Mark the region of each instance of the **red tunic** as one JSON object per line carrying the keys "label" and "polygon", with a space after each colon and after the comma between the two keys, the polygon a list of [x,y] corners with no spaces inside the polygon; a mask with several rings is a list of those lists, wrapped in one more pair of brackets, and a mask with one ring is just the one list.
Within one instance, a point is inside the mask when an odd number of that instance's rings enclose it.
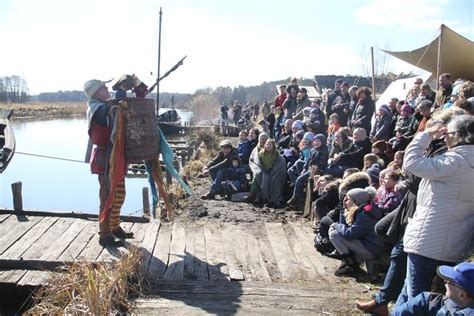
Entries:
{"label": "red tunic", "polygon": [[112,128],[109,126],[101,126],[92,120],[91,127],[89,131],[89,135],[92,142],[95,145],[92,152],[91,159],[91,172],[94,174],[102,174],[105,172],[106,158],[107,146],[109,145]]}

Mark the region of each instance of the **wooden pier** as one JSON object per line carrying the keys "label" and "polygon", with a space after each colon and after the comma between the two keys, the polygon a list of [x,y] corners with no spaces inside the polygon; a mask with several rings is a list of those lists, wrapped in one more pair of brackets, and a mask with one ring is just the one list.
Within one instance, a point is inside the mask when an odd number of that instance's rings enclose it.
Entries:
{"label": "wooden pier", "polygon": [[[156,284],[154,291],[135,301],[135,314],[149,313],[196,314],[214,313],[235,314],[238,310],[242,313],[266,313],[290,306],[296,311],[312,314],[316,309],[315,303],[329,300],[335,304],[344,304],[342,294],[330,298],[335,292],[333,285],[341,281],[332,274],[340,262],[320,255],[313,248],[313,233],[308,223],[298,222],[291,223],[271,222],[236,224],[209,221],[164,223],[156,220],[126,217],[122,218],[122,226],[135,234],[135,238],[129,240],[125,248],[104,248],[99,245],[97,218],[74,214],[56,216],[52,213],[30,211],[25,213],[0,210],[0,284],[20,287],[46,284],[56,269],[73,262],[111,262],[118,259],[132,247],[139,247],[144,255],[143,267],[151,284]],[[367,290],[356,284],[351,286],[351,291],[359,294]]]}

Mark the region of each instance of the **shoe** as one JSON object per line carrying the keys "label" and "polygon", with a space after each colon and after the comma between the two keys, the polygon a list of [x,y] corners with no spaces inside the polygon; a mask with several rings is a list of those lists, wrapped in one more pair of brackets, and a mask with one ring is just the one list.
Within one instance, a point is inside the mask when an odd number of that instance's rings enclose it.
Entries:
{"label": "shoe", "polygon": [[341,255],[342,263],[335,272],[334,274],[337,276],[350,276],[357,272],[360,268],[357,262],[352,257],[350,254],[344,254],[346,255]]}
{"label": "shoe", "polygon": [[387,316],[389,315],[388,308],[387,304],[378,304],[373,298],[372,300],[368,302],[356,301],[355,303],[357,308],[365,313],[370,313],[374,315],[383,316]]}
{"label": "shoe", "polygon": [[201,196],[201,199],[206,200],[215,199],[215,194],[213,194],[209,192],[209,193],[206,194]]}
{"label": "shoe", "polygon": [[330,258],[336,259],[338,260],[342,260],[342,256],[339,254],[337,250],[334,250],[334,251],[326,253],[324,255]]}
{"label": "shoe", "polygon": [[104,247],[121,247],[125,246],[124,242],[121,240],[116,240],[113,235],[106,235],[99,238],[99,244]]}
{"label": "shoe", "polygon": [[131,232],[125,232],[122,227],[119,227],[119,228],[112,230],[112,234],[117,238],[124,240],[125,239],[130,239],[134,238],[134,234]]}
{"label": "shoe", "polygon": [[243,202],[250,203],[251,203],[255,200],[256,196],[256,194],[251,192],[252,193],[250,193],[246,196],[243,198]]}

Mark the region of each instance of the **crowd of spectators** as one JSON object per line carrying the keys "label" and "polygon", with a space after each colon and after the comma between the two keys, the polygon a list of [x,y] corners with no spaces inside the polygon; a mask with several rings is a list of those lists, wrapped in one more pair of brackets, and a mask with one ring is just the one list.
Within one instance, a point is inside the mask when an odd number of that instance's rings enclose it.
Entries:
{"label": "crowd of spectators", "polygon": [[[305,88],[300,89],[295,78],[288,86],[282,85],[272,105],[265,103],[261,127],[240,131],[239,142],[235,147],[229,140],[222,141],[219,155],[207,164],[203,172],[212,177],[212,186],[203,199],[215,199],[217,194],[231,199],[234,192],[248,192],[243,201],[259,206],[286,207],[301,211],[309,206],[315,232],[315,248],[322,254],[342,261],[335,273],[338,277],[359,274],[361,263],[374,264],[382,257],[390,257],[383,285],[372,300],[356,302],[357,308],[368,313],[388,315],[388,302],[396,302],[394,312],[398,315],[408,315],[425,303],[436,275],[445,280],[450,310],[472,312],[474,297],[472,286],[474,282],[472,263],[464,263],[473,252],[474,212],[474,97],[474,83],[460,80],[453,84],[448,73],[439,76],[439,90],[435,91],[418,77],[404,100],[392,98],[389,103],[376,108],[371,89],[367,87],[357,87],[338,79],[334,87],[319,100],[309,100]],[[455,281],[454,276],[469,275],[470,283]],[[447,308],[444,300],[436,309],[430,309],[430,314]],[[242,112],[238,105],[233,107],[234,121]]]}

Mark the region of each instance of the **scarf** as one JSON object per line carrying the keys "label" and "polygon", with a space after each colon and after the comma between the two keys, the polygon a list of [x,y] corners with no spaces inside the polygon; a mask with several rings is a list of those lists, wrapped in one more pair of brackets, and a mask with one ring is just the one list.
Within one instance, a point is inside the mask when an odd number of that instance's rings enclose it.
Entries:
{"label": "scarf", "polygon": [[273,167],[273,165],[276,159],[278,154],[275,148],[270,152],[266,151],[265,149],[261,149],[259,152],[259,159],[262,165],[263,169],[265,169],[267,170]]}

